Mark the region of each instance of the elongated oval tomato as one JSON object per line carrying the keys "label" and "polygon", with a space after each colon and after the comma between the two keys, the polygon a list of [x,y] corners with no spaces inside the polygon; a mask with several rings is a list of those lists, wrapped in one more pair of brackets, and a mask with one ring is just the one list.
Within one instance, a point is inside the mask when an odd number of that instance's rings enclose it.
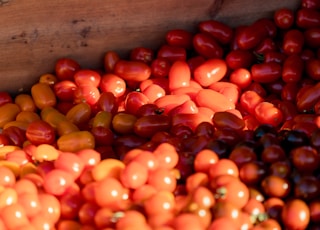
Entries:
{"label": "elongated oval tomato", "polygon": [[246,90],[240,97],[240,104],[243,109],[251,114],[253,114],[256,106],[260,103],[264,101],[264,100],[257,92],[250,90]]}
{"label": "elongated oval tomato", "polygon": [[19,106],[13,103],[7,103],[0,106],[0,128],[3,128],[6,123],[12,121],[14,121],[16,117],[19,113],[21,111]]}
{"label": "elongated oval tomato", "polygon": [[224,52],[222,48],[218,42],[211,36],[207,34],[203,33],[197,33],[193,38],[193,46],[197,53],[202,56],[206,58],[222,58]]}
{"label": "elongated oval tomato", "polygon": [[229,101],[235,104],[237,103],[240,96],[241,90],[237,85],[230,82],[229,82],[217,81],[219,82],[215,82],[208,87],[208,88],[218,92],[225,96]]}
{"label": "elongated oval tomato", "polygon": [[59,80],[73,80],[73,77],[76,72],[80,69],[80,67],[79,63],[72,59],[68,58],[59,58],[55,64],[55,73],[56,75]]}
{"label": "elongated oval tomato", "polygon": [[119,60],[115,65],[114,70],[114,74],[118,75],[118,76],[127,81],[135,81],[140,82],[149,78],[151,74],[151,68],[146,64],[142,62],[138,61],[133,61]]}
{"label": "elongated oval tomato", "polygon": [[266,63],[254,64],[251,68],[251,72],[252,80],[253,80],[260,83],[269,83],[273,82],[277,80],[281,77],[282,71],[282,67],[280,64],[273,62],[269,62],[271,63]]}
{"label": "elongated oval tomato", "polygon": [[311,28],[315,28],[320,26],[320,13],[319,11],[315,9],[305,8],[300,8],[296,13],[296,25],[301,28],[306,29]]}
{"label": "elongated oval tomato", "polygon": [[98,87],[100,83],[101,79],[101,78],[100,74],[96,71],[87,69],[81,69],[74,74],[74,82],[75,82],[77,86],[82,87],[82,86],[91,85],[95,87]]}
{"label": "elongated oval tomato", "polygon": [[315,104],[319,101],[320,97],[320,83],[318,83],[314,86],[312,86],[300,93],[299,94],[296,99],[297,101],[297,107],[299,111],[308,111],[312,109]]}
{"label": "elongated oval tomato", "polygon": [[196,130],[196,129],[201,123],[206,122],[212,124],[211,118],[202,113],[190,114],[178,113],[180,114],[174,114],[176,115],[172,116],[172,127],[178,126],[181,125],[189,127],[194,131]]}
{"label": "elongated oval tomato", "polygon": [[187,49],[193,48],[192,47],[192,41],[193,35],[191,32],[181,29],[174,29],[167,32],[165,37],[166,41],[170,46],[181,47]]}
{"label": "elongated oval tomato", "polygon": [[120,58],[117,52],[113,51],[107,51],[104,56],[103,62],[104,66],[104,71],[105,69],[106,73],[112,73],[114,69],[116,62],[120,60]]}
{"label": "elongated oval tomato", "polygon": [[62,136],[58,138],[57,143],[58,149],[62,151],[69,152],[75,152],[79,151],[83,149],[93,149],[95,146],[95,140],[93,135],[88,131],[76,131],[78,132],[73,132],[68,134],[62,135]]}
{"label": "elongated oval tomato", "polygon": [[86,103],[80,103],[75,105],[67,112],[66,116],[67,120],[77,125],[79,125],[89,121],[91,114],[91,107]]}
{"label": "elongated oval tomato", "polygon": [[29,141],[33,144],[35,145],[46,144],[53,144],[55,140],[55,131],[53,127],[48,123],[42,120],[38,120],[31,122],[28,126],[26,132],[26,136]]}
{"label": "elongated oval tomato", "polygon": [[166,114],[168,114],[171,110],[189,100],[190,100],[190,97],[187,95],[166,95],[158,99],[154,102],[157,107],[161,109],[163,109],[163,113]]}
{"label": "elongated oval tomato", "polygon": [[199,23],[198,27],[201,32],[210,34],[213,37],[220,43],[222,44],[226,44],[230,43],[233,37],[233,29],[229,26],[223,23],[216,20],[206,20],[208,21],[203,21]]}
{"label": "elongated oval tomato", "polygon": [[134,133],[142,137],[152,137],[155,133],[163,131],[168,131],[171,126],[171,121],[169,116],[165,115],[149,115],[138,118],[137,120],[134,124]]}
{"label": "elongated oval tomato", "polygon": [[262,124],[269,124],[274,126],[275,127],[279,126],[283,121],[283,115],[281,111],[281,110],[274,106],[272,103],[263,101],[265,102],[263,102],[259,103],[255,108],[254,113],[256,119]]}
{"label": "elongated oval tomato", "polygon": [[285,33],[282,43],[283,52],[288,55],[291,54],[298,54],[302,52],[303,46],[305,42],[304,36],[302,31],[297,29],[291,29]]}
{"label": "elongated oval tomato", "polygon": [[186,61],[187,57],[186,50],[185,48],[175,46],[167,45],[162,45],[158,51],[157,56],[157,58],[165,59],[172,63],[176,61]]}
{"label": "elongated oval tomato", "polygon": [[225,60],[229,68],[234,69],[243,68],[247,68],[252,65],[252,64],[254,61],[254,56],[252,52],[247,50],[242,50],[238,49],[240,50],[232,50],[226,55]]}
{"label": "elongated oval tomato", "polygon": [[220,129],[228,128],[236,130],[242,130],[245,126],[245,124],[243,120],[234,114],[230,112],[226,111],[222,111],[220,112],[216,112],[213,117],[212,121],[213,121],[214,126]]}
{"label": "elongated oval tomato", "polygon": [[36,105],[38,109],[42,109],[45,107],[55,106],[57,102],[57,100],[53,90],[52,89],[49,84],[43,83],[35,83],[31,88],[31,94],[35,104]]}
{"label": "elongated oval tomato", "polygon": [[190,69],[188,65],[185,61],[177,61],[173,63],[169,71],[168,80],[169,78],[169,90],[171,91],[175,89],[183,87],[187,87],[190,85],[191,73]]}
{"label": "elongated oval tomato", "polygon": [[211,89],[201,89],[196,96],[195,101],[198,106],[200,106],[207,107],[215,112],[228,110],[231,109],[235,109],[235,104],[229,101],[229,99],[227,98],[222,94]]}
{"label": "elongated oval tomato", "polygon": [[220,81],[225,75],[227,71],[227,66],[226,62],[222,59],[210,59],[205,62],[198,67],[194,70],[194,78],[201,86],[206,87],[210,85],[215,82]]}
{"label": "elongated oval tomato", "polygon": [[302,78],[304,67],[304,62],[301,57],[300,55],[293,54],[289,56],[288,56],[284,63],[283,62],[282,73],[282,80],[285,82],[298,82]]}
{"label": "elongated oval tomato", "polygon": [[139,61],[143,62],[147,64],[150,64],[154,58],[154,51],[152,49],[144,47],[136,47],[132,49],[130,53],[130,60],[133,61]]}

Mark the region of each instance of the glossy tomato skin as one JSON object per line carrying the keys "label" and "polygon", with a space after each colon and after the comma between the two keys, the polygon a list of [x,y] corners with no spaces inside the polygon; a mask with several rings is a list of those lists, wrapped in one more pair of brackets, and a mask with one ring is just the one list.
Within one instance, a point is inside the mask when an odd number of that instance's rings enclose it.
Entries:
{"label": "glossy tomato skin", "polygon": [[282,43],[282,48],[284,53],[288,55],[291,54],[300,54],[302,51],[304,43],[304,36],[302,31],[297,29],[291,29],[285,33]]}
{"label": "glossy tomato skin", "polygon": [[267,36],[267,32],[264,28],[259,25],[252,23],[254,24],[245,27],[241,30],[235,35],[235,39],[236,43],[239,48],[240,49],[247,50],[252,49],[258,45],[262,40],[263,38]]}
{"label": "glossy tomato skin", "polygon": [[171,63],[167,59],[163,58],[157,58],[153,60],[151,64],[151,72],[152,76],[158,78],[156,77],[162,78],[167,77],[170,69]]}
{"label": "glossy tomato skin", "polygon": [[304,62],[301,57],[302,56],[295,54],[291,54],[293,55],[288,56],[283,64],[282,71],[282,80],[287,83],[290,82],[299,82],[302,77],[304,69]]}
{"label": "glossy tomato skin", "polygon": [[218,42],[222,44],[226,44],[230,43],[233,37],[233,29],[227,25],[221,22],[214,20],[206,20],[208,21],[203,21],[199,23],[198,27],[201,32],[210,34],[213,38],[215,38]]}
{"label": "glossy tomato skin", "polygon": [[310,28],[319,27],[320,25],[320,12],[317,11],[317,10],[309,8],[302,8],[298,10],[296,14],[296,25],[301,28],[306,29]]}
{"label": "glossy tomato skin", "polygon": [[115,65],[114,70],[114,74],[115,74],[123,79],[127,81],[131,81],[140,82],[147,79],[151,76],[151,71],[150,67],[146,64],[142,62],[138,61],[133,61],[119,60]]}
{"label": "glossy tomato skin", "polygon": [[271,63],[266,63],[254,64],[251,68],[251,75],[253,80],[260,83],[269,83],[273,82],[277,80],[281,77],[282,70],[282,66],[280,64],[273,62]]}
{"label": "glossy tomato skin", "polygon": [[320,59],[311,59],[306,62],[306,71],[309,77],[317,81],[319,81],[320,79]]}
{"label": "glossy tomato skin", "polygon": [[262,102],[256,105],[254,112],[255,116],[260,123],[265,124],[270,124],[274,126],[275,127],[279,126],[283,121],[283,115],[280,109],[279,109],[269,102]]}
{"label": "glossy tomato skin", "polygon": [[73,77],[75,73],[79,70],[80,70],[80,66],[79,63],[72,59],[68,58],[62,58],[58,60],[57,61],[55,65],[55,73],[58,79],[61,80],[73,80]]}
{"label": "glossy tomato skin", "polygon": [[77,88],[76,82],[68,80],[62,80],[64,81],[60,81],[55,84],[54,83],[53,89],[55,94],[59,100],[66,101],[73,101],[74,99],[74,92]]}
{"label": "glossy tomato skin", "polygon": [[187,87],[190,85],[191,73],[190,69],[188,65],[185,61],[177,61],[173,63],[169,71],[168,77],[169,81],[169,90],[171,91],[175,89],[183,87]]}
{"label": "glossy tomato skin", "polygon": [[27,139],[33,144],[37,145],[44,144],[52,144],[55,142],[56,136],[54,128],[49,124],[46,122],[41,120],[37,120],[29,124],[28,128],[27,126],[26,135]]}
{"label": "glossy tomato skin", "polygon": [[310,28],[304,31],[305,44],[309,47],[314,48],[319,48],[320,46],[319,37],[320,39],[320,28],[316,27],[314,28]]}
{"label": "glossy tomato skin", "polygon": [[288,29],[292,27],[295,21],[294,14],[294,13],[291,9],[285,8],[284,8],[277,10],[274,14],[273,19],[274,17],[274,21],[278,28],[283,29]]}
{"label": "glossy tomato skin", "polygon": [[114,51],[109,51],[105,53],[103,61],[104,67],[105,72],[108,73],[112,73],[114,71],[114,67],[117,61],[120,60],[119,54]]}
{"label": "glossy tomato skin", "polygon": [[125,94],[126,89],[126,85],[125,80],[120,77],[116,75],[111,73],[107,73],[102,76],[101,81],[99,85],[99,89],[103,92],[110,92],[114,94],[114,96],[118,98],[119,97]]}
{"label": "glossy tomato skin", "polygon": [[132,49],[130,53],[130,60],[135,61],[139,61],[143,62],[147,64],[150,64],[154,58],[154,51],[152,49],[144,47],[137,47],[133,49]]}
{"label": "glossy tomato skin", "polygon": [[0,92],[0,106],[6,103],[12,103],[13,101],[13,99],[11,95],[7,92]]}
{"label": "glossy tomato skin", "polygon": [[81,87],[89,85],[96,87],[98,87],[100,83],[101,79],[101,78],[100,74],[96,71],[87,69],[81,69],[74,74],[74,82],[75,82],[77,86]]}
{"label": "glossy tomato skin", "polygon": [[168,131],[170,127],[171,123],[171,120],[169,116],[165,115],[147,115],[149,116],[145,116],[138,118],[134,125],[134,132],[138,135],[142,137],[150,137],[154,135],[156,133],[162,131]]}
{"label": "glossy tomato skin", "polygon": [[183,48],[188,49],[192,48],[192,42],[193,34],[190,32],[185,30],[179,29],[174,29],[169,31],[168,31],[165,36],[166,41],[169,45]]}
{"label": "glossy tomato skin", "polygon": [[157,53],[157,58],[163,58],[167,60],[171,63],[175,62],[176,61],[186,61],[187,57],[186,49],[181,47],[173,46],[165,44],[161,46]]}
{"label": "glossy tomato skin", "polygon": [[136,113],[140,106],[144,105],[149,103],[149,99],[146,95],[142,94],[144,93],[138,92],[133,91],[129,93],[128,94],[125,99],[125,108],[126,112],[130,113],[131,114],[136,114]]}
{"label": "glossy tomato skin", "polygon": [[305,90],[303,90],[303,88],[298,92],[297,99],[297,105],[298,111],[310,111],[319,99],[320,97],[320,83],[317,83],[316,85],[309,87]]}
{"label": "glossy tomato skin", "polygon": [[76,87],[78,88],[74,91],[74,102],[77,103],[84,103],[84,102],[90,105],[90,106],[94,106],[98,101],[100,96],[100,92],[98,88],[92,85],[88,84],[89,85],[84,85],[80,87]]}
{"label": "glossy tomato skin", "polygon": [[234,69],[243,68],[247,68],[252,65],[252,64],[254,60],[254,56],[252,52],[245,50],[233,50],[227,53],[225,60],[229,68]]}
{"label": "glossy tomato skin", "polygon": [[221,46],[220,45],[214,38],[207,34],[203,33],[197,33],[199,34],[195,34],[193,38],[193,46],[196,51],[199,55],[201,55],[206,58],[222,58],[224,52]]}
{"label": "glossy tomato skin", "polygon": [[317,0],[302,0],[301,3],[301,7],[305,8],[314,9],[320,9],[320,2]]}

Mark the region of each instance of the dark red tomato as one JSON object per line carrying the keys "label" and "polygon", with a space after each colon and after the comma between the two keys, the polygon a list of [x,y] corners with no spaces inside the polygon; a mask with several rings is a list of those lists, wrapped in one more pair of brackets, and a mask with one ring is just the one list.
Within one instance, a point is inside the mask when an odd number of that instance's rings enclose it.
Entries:
{"label": "dark red tomato", "polygon": [[[309,87],[305,90],[303,90],[303,88],[298,92],[297,99],[297,107],[299,111],[310,111],[320,98],[320,83],[317,83],[316,85]],[[300,94],[300,91],[304,91],[302,92]]]}
{"label": "dark red tomato", "polygon": [[248,91],[243,92],[241,96],[240,97],[240,104],[243,109],[251,114],[254,114],[255,107],[260,103],[264,101],[264,100],[257,92],[250,90],[246,90]]}
{"label": "dark red tomato", "polygon": [[[9,141],[10,144],[14,144],[16,146],[20,146],[21,148],[26,140],[26,138],[25,131],[15,126],[11,126],[7,128],[6,128],[2,131],[2,135],[6,137]],[[6,145],[9,144],[5,142],[4,144]],[[6,139],[2,138],[3,140],[0,142],[4,142],[2,141]]]}
{"label": "dark red tomato", "polygon": [[302,77],[304,69],[304,62],[301,57],[302,56],[295,54],[291,54],[293,55],[289,55],[284,62],[282,68],[282,80],[285,82],[299,82]]}
{"label": "dark red tomato", "polygon": [[126,88],[126,82],[120,77],[116,75],[111,73],[107,73],[102,76],[99,88],[101,91],[102,92],[112,92],[115,97],[119,97],[125,94]]}
{"label": "dark red tomato", "polygon": [[254,23],[253,25],[247,26],[240,31],[236,34],[235,38],[237,45],[240,49],[247,50],[252,49],[258,45],[267,35],[267,33],[266,29],[257,24]]}
{"label": "dark red tomato", "polygon": [[53,89],[55,94],[59,100],[66,101],[73,101],[74,99],[74,93],[77,88],[77,86],[74,81],[66,80],[62,80],[53,85]]}
{"label": "dark red tomato", "polygon": [[147,96],[140,92],[136,92],[134,91],[127,94],[125,101],[125,108],[126,112],[130,113],[135,115],[140,106],[144,105],[149,103],[149,100]]}
{"label": "dark red tomato", "polygon": [[316,55],[314,50],[310,48],[311,49],[307,48],[304,48],[301,53],[300,55],[302,60],[305,61],[306,61],[316,58]]}
{"label": "dark red tomato", "polygon": [[170,111],[169,115],[172,116],[176,114],[182,113],[191,114],[195,114],[199,112],[198,108],[193,100],[187,100],[186,102],[182,103],[183,104],[177,106]]}
{"label": "dark red tomato", "polygon": [[48,123],[42,120],[36,120],[38,121],[34,121],[29,124],[26,131],[26,136],[29,141],[33,144],[35,145],[46,144],[52,144],[55,142],[56,136],[54,128]]}
{"label": "dark red tomato", "polygon": [[104,58],[104,70],[108,73],[112,73],[114,71],[114,67],[117,61],[121,59],[120,58],[118,54],[116,52],[112,51],[109,51],[105,53]]}
{"label": "dark red tomato", "polygon": [[192,43],[193,35],[191,32],[181,29],[174,29],[167,32],[165,38],[168,45],[173,46],[179,47],[183,48],[188,49],[192,48]]}
{"label": "dark red tomato", "polygon": [[319,81],[320,79],[320,59],[312,59],[306,62],[306,71],[309,77],[317,81]]}
{"label": "dark red tomato", "polygon": [[76,85],[80,87],[90,85],[96,87],[98,87],[100,83],[101,79],[101,78],[100,74],[96,71],[85,69],[84,69],[77,71],[74,75],[74,80],[76,84]]}
{"label": "dark red tomato", "polygon": [[[293,119],[296,114],[298,113],[295,104],[289,100],[286,100],[284,99],[278,103],[277,106],[282,112],[284,121],[287,121]],[[284,89],[285,91],[285,88]]]}
{"label": "dark red tomato", "polygon": [[320,1],[318,0],[302,0],[301,3],[301,7],[305,8],[314,9],[320,9]]}
{"label": "dark red tomato", "polygon": [[265,88],[261,83],[254,81],[253,80],[247,89],[248,90],[254,91],[255,92],[262,97],[264,97],[264,99],[267,95],[267,92]]}
{"label": "dark red tomato", "polygon": [[298,10],[296,14],[296,25],[301,28],[306,29],[310,28],[319,27],[320,25],[320,12],[315,9],[306,8],[302,8]]}
{"label": "dark red tomato", "polygon": [[110,145],[113,143],[114,135],[111,129],[105,127],[99,126],[95,127],[94,126],[91,130],[91,132],[94,137],[95,141],[95,145],[98,146],[103,146]]}
{"label": "dark red tomato", "polygon": [[162,131],[168,131],[171,126],[170,123],[171,125],[170,117],[166,115],[149,115],[138,118],[134,125],[134,131],[138,136],[145,137],[151,137],[156,133]]}
{"label": "dark red tomato", "polygon": [[133,48],[130,53],[130,60],[135,61],[141,61],[147,64],[150,64],[154,58],[154,51],[152,49],[144,47],[135,47],[137,48]]}
{"label": "dark red tomato", "polygon": [[320,46],[320,28],[318,27],[314,27],[316,28],[310,28],[304,31],[305,44],[309,47],[314,48],[319,48]]}
{"label": "dark red tomato", "polygon": [[264,30],[262,31],[267,34],[265,35],[271,38],[274,38],[277,34],[278,30],[276,25],[275,23],[272,19],[265,17],[263,17],[254,22],[253,26],[260,27]]}
{"label": "dark red tomato", "polygon": [[196,56],[189,58],[187,61],[188,64],[192,73],[193,73],[194,70],[199,66],[205,62],[207,60],[202,56]]}
{"label": "dark red tomato", "polygon": [[72,59],[68,58],[62,58],[58,60],[57,61],[55,65],[55,73],[58,79],[61,80],[73,80],[73,77],[75,73],[79,70],[80,70],[80,66],[79,63]]}
{"label": "dark red tomato", "polygon": [[319,166],[319,157],[315,148],[313,148],[310,146],[302,146],[300,147],[295,148],[291,151],[290,152],[290,156],[292,160],[293,166],[300,172],[308,172],[313,173]]}
{"label": "dark red tomato", "polygon": [[165,89],[164,89],[160,86],[156,84],[152,84],[148,86],[141,92],[149,98],[150,102],[153,102],[159,98],[165,95],[166,95]]}
{"label": "dark red tomato", "polygon": [[245,50],[233,50],[227,53],[225,60],[226,62],[228,67],[232,69],[245,68],[249,68],[247,67],[251,66],[255,58],[253,53],[249,51]]}
{"label": "dark red tomato", "polygon": [[118,108],[117,106],[116,99],[113,93],[109,92],[102,92],[100,96],[98,101],[97,104],[100,110],[110,112],[113,114],[115,114],[116,113]]}
{"label": "dark red tomato", "polygon": [[152,115],[160,115],[162,114],[162,110],[156,105],[152,103],[147,103],[149,104],[145,104],[141,106],[140,106],[136,113],[136,115],[138,118],[143,116]]}
{"label": "dark red tomato", "polygon": [[281,110],[276,107],[276,106],[269,102],[262,102],[258,104],[257,104],[255,108],[254,113],[255,116],[258,121],[263,124],[268,124],[272,125],[276,127],[280,125],[283,121],[283,115]]}
{"label": "dark red tomato", "polygon": [[157,56],[157,58],[163,58],[167,60],[171,63],[175,62],[176,61],[186,61],[187,58],[186,49],[181,47],[166,45],[162,45],[158,51]]}
{"label": "dark red tomato", "polygon": [[277,51],[278,48],[274,40],[275,39],[269,38],[271,37],[267,37],[265,38],[255,47],[254,52],[261,55],[262,54],[266,53],[267,52],[273,51]]}
{"label": "dark red tomato", "polygon": [[217,129],[229,129],[238,130],[238,131],[243,129],[245,124],[244,125],[244,121],[234,114],[230,113],[232,112],[224,111],[220,111],[222,112],[216,112],[214,115],[212,120],[214,125]]}
{"label": "dark red tomato", "polygon": [[227,66],[226,62],[222,59],[213,58],[213,59],[208,60],[206,61],[195,69],[193,74],[194,76],[194,80],[198,82],[202,87],[207,87],[215,82],[217,82],[221,80],[225,75],[227,71]]}
{"label": "dark red tomato", "polygon": [[282,71],[282,66],[279,64],[275,62],[269,62],[271,63],[266,63],[254,64],[251,68],[251,72],[252,80],[253,80],[260,83],[269,83],[273,82],[277,80],[281,77]]}
{"label": "dark red tomato", "polygon": [[191,73],[190,69],[188,65],[185,61],[177,61],[173,63],[170,69],[168,77],[169,81],[169,90],[171,91],[175,89],[183,87],[187,87],[190,85]]}
{"label": "dark red tomato", "polygon": [[146,64],[140,61],[133,61],[119,60],[115,65],[114,70],[114,74],[115,74],[120,77],[126,81],[131,81],[140,82],[147,79],[151,76],[151,68]]}
{"label": "dark red tomato", "polygon": [[283,63],[287,56],[287,55],[284,54],[284,53],[276,51],[268,51],[270,52],[266,52],[263,57],[264,60],[262,61],[265,63],[275,62],[280,64]]}
{"label": "dark red tomato", "polygon": [[197,33],[193,38],[193,46],[196,52],[200,55],[206,58],[222,58],[224,52],[222,48],[218,42],[211,36],[207,34],[203,33]]}
{"label": "dark red tomato", "polygon": [[287,8],[283,8],[275,11],[273,18],[275,23],[277,27],[284,30],[288,29],[292,27],[295,21],[294,14],[293,10]]}
{"label": "dark red tomato", "polygon": [[100,92],[98,88],[89,84],[90,85],[85,85],[77,88],[74,92],[74,102],[77,103],[85,102],[91,106],[95,105],[98,101],[100,96]]}
{"label": "dark red tomato", "polygon": [[11,144],[9,137],[7,137],[7,136],[3,134],[3,131],[0,135],[0,146],[3,146]]}
{"label": "dark red tomato", "polygon": [[199,23],[198,27],[201,32],[210,34],[213,38],[215,38],[218,42],[222,44],[226,44],[230,43],[233,37],[233,29],[229,26],[221,22],[214,20],[206,20],[208,21],[203,21]]}
{"label": "dark red tomato", "polygon": [[171,66],[171,64],[167,59],[163,58],[157,58],[153,60],[151,64],[151,75],[154,77],[158,78],[162,78],[167,77]]}
{"label": "dark red tomato", "polygon": [[13,99],[11,95],[7,92],[0,92],[0,106],[6,103],[12,103],[13,101]]}
{"label": "dark red tomato", "polygon": [[301,53],[303,48],[304,42],[304,36],[302,31],[297,29],[291,29],[285,33],[282,43],[282,48],[284,53],[288,55],[293,54],[297,54]]}

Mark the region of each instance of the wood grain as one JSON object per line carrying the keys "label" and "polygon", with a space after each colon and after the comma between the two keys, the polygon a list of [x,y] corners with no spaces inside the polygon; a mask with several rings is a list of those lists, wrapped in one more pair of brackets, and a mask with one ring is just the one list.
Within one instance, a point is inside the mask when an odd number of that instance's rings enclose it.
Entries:
{"label": "wood grain", "polygon": [[240,23],[249,23],[259,16],[264,15],[270,15],[271,11],[279,6],[296,7],[299,1],[295,0],[280,1],[276,0],[269,0],[265,6],[265,1],[259,0],[183,0],[138,0],[134,1],[126,0],[26,0],[7,0],[0,3],[0,91],[7,91],[13,93],[29,90],[32,84],[37,81],[41,74],[52,72],[55,61],[61,57],[70,57],[75,59],[85,68],[98,68],[101,64],[103,54],[108,50],[117,50],[124,58],[130,49],[137,46],[156,48],[164,42],[164,35],[167,30],[177,28],[183,28],[195,32],[197,23],[202,20],[213,18],[220,20],[234,26]]}

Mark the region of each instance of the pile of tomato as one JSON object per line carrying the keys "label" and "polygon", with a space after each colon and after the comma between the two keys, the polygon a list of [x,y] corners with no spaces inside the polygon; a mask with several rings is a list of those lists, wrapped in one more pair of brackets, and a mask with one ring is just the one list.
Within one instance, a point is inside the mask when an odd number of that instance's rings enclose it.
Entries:
{"label": "pile of tomato", "polygon": [[156,50],[145,47],[133,48],[127,57],[122,57],[115,51],[105,52],[102,69],[83,68],[75,59],[63,58],[56,61],[54,73],[48,73],[41,76],[28,93],[13,95],[0,91],[0,229],[86,230],[101,229],[134,230],[203,230],[238,229],[245,230],[280,229],[297,230],[308,229],[315,230],[320,229],[320,20],[320,0],[302,0],[299,9],[278,9],[271,18],[262,18],[249,25],[244,25],[234,28],[215,20],[201,21],[194,32],[178,29],[168,31],[161,46]]}

